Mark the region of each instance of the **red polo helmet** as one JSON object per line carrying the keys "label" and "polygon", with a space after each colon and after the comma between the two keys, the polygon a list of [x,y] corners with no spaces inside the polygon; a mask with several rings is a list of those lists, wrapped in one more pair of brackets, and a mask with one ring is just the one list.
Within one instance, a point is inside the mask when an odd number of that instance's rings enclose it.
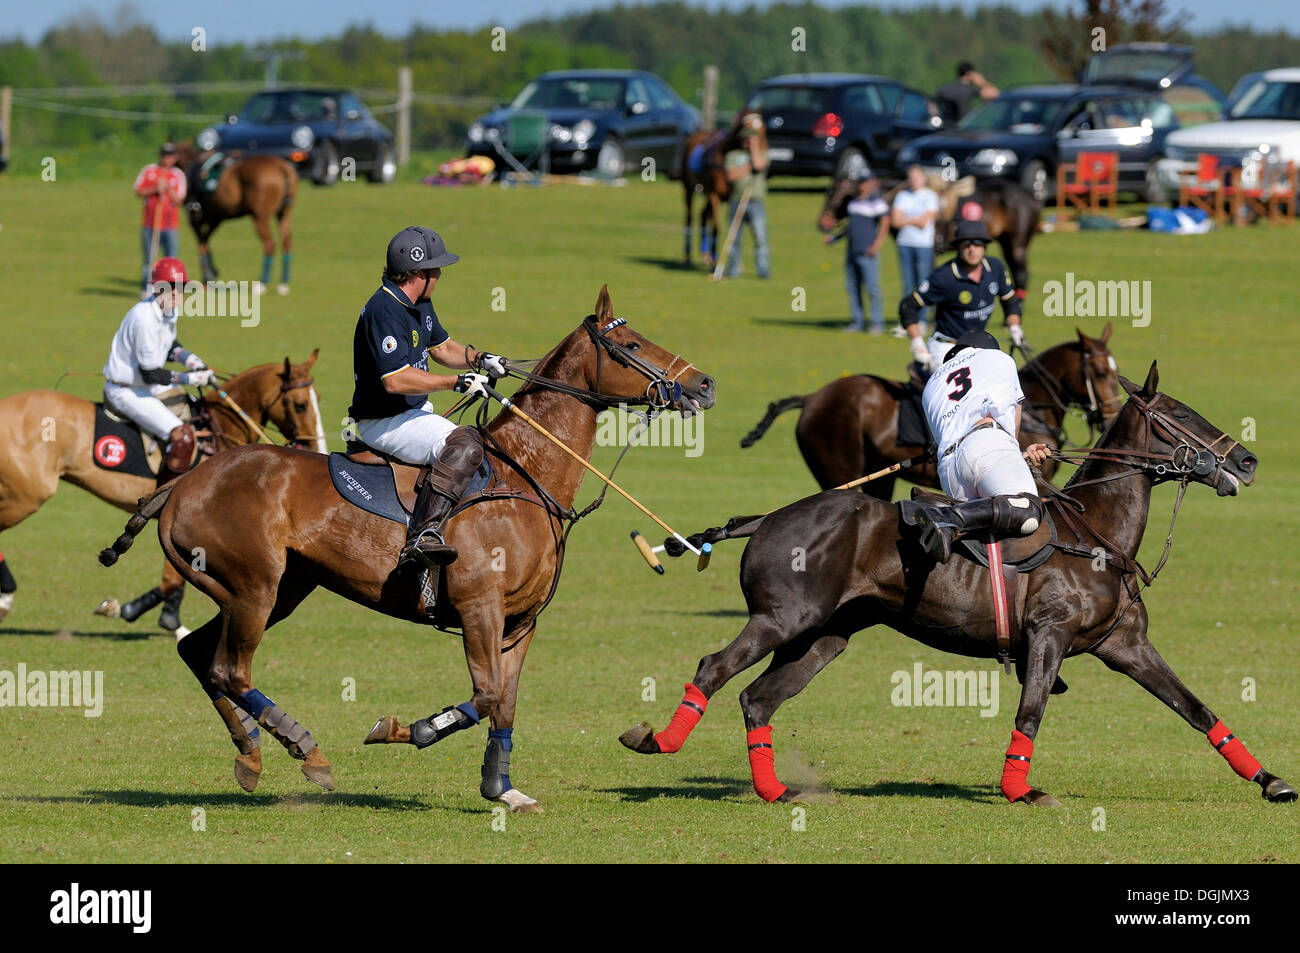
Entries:
{"label": "red polo helmet", "polygon": [[178,290],[183,287],[187,280],[186,270],[182,261],[174,257],[164,257],[154,264],[151,274],[151,282],[155,284],[162,282],[173,286]]}

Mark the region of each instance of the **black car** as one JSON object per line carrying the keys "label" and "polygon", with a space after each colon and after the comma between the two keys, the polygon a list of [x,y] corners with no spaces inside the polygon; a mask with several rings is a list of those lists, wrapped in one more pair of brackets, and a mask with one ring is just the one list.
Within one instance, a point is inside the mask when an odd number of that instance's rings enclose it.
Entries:
{"label": "black car", "polygon": [[899,165],[919,164],[944,175],[1015,179],[1044,203],[1054,196],[1058,165],[1074,161],[1082,151],[1114,152],[1119,154],[1119,188],[1146,195],[1158,190],[1155,165],[1162,156],[1165,137],[1179,126],[1173,107],[1156,92],[1133,87],[1057,85],[1014,89],[974,108],[953,129],[915,140],[899,151]]}
{"label": "black car", "polygon": [[762,81],[746,103],[748,108],[760,110],[766,123],[771,173],[802,176],[847,175],[865,163],[886,174],[901,175],[902,169],[894,161],[899,149],[909,141],[944,127],[938,106],[930,96],[888,78],[859,74],[824,73],[779,76]]}
{"label": "black car", "polygon": [[485,155],[502,164],[501,150],[508,150],[520,162],[535,158],[535,141],[523,146],[510,141],[511,116],[534,117],[545,123],[549,169],[558,173],[593,170],[610,177],[620,176],[650,156],[663,171],[674,170],[681,141],[699,127],[699,112],[682,101],[665,82],[649,72],[626,70],[575,70],[545,73],[526,85],[513,101],[476,120],[468,130],[467,155]]}
{"label": "black car", "polygon": [[373,117],[356,94],[344,89],[275,89],[254,94],[237,115],[228,117],[227,125],[204,128],[195,139],[200,149],[239,151],[244,155],[275,154],[292,162],[301,170],[307,170],[317,185],[332,185],[340,176],[344,160],[353,160],[355,173],[366,175],[371,182],[390,183],[396,176],[397,156],[393,135]]}

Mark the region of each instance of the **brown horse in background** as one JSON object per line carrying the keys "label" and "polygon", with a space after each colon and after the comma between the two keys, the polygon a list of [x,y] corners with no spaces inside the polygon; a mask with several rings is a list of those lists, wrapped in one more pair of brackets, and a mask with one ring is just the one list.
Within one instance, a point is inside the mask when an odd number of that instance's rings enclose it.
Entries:
{"label": "brown horse in background", "polygon": [[[288,295],[292,244],[292,213],[300,179],[293,164],[277,156],[265,155],[241,157],[197,150],[190,141],[178,147],[178,165],[186,171],[188,182],[187,214],[197,240],[204,282],[215,280],[218,274],[208,247],[210,236],[223,221],[251,215],[264,252],[264,257],[259,290],[263,292],[270,283],[275,247],[271,229],[272,218],[277,222],[282,253],[281,282],[277,287],[277,294]],[[210,164],[221,168],[213,188]]]}
{"label": "brown horse in background", "polygon": [[[1270,803],[1295,802],[1297,790],[1267,771],[1172,671],[1148,639],[1148,617],[1138,581],[1152,578],[1135,560],[1150,516],[1152,487],[1162,482],[1179,482],[1179,497],[1192,482],[1210,486],[1220,497],[1236,495],[1256,480],[1258,458],[1186,405],[1158,391],[1158,371],[1154,362],[1143,387],[1121,380],[1129,399],[1052,506],[1062,537],[1041,566],[1020,577],[1018,623],[1011,631],[1011,653],[1023,686],[1000,786],[1007,801],[1056,807],[1056,799],[1028,784],[1031,757],[1050,694],[1065,689],[1057,677],[1064,659],[1089,653],[1139,684],[1203,734],[1240,777],[1255,782]],[[770,655],[770,664],[740,695],[754,789],[766,801],[788,801],[798,796],[775,775],[771,720],[781,704],[798,693],[845,649],[852,635],[881,624],[940,651],[987,660],[997,655],[994,597],[987,569],[960,555],[940,565],[924,555],[913,538],[900,533],[898,508],[860,494],[831,490],[799,501],[760,518],[747,518],[754,528],[741,560],[740,580],[750,618],[731,644],[703,658],[669,729],[656,733],[645,723],[623,734],[621,743],[644,755],[679,751],[716,692],[742,671]],[[1031,539],[1003,542],[1024,557],[1049,541],[1051,527],[1044,525]],[[1137,751],[1131,771],[1142,779],[1159,775],[1143,751]],[[713,529],[690,539],[720,538]],[[792,550],[806,558],[792,563]]]}
{"label": "brown horse in background", "polygon": [[[124,511],[135,512],[139,500],[157,488],[154,479],[102,469],[94,463],[95,403],[58,391],[28,391],[0,400],[0,444],[9,450],[0,456],[0,533],[25,520],[55,494],[60,480],[79,486]],[[304,364],[266,364],[247,369],[220,386],[260,427],[273,422],[290,441],[324,448],[318,400],[309,374],[317,356],[316,350]],[[200,434],[200,454],[210,454],[259,440],[257,435],[213,389],[202,398],[211,434]],[[165,627],[177,631],[183,580],[165,563],[161,587],[142,597],[149,609],[164,600],[175,625]],[[12,604],[12,597],[0,603],[0,620]]]}
{"label": "brown horse in background", "polygon": [[[406,536],[406,526],[371,514],[344,500],[332,485],[326,456],[277,447],[256,446],[234,449],[170,483],[142,503],[123,536],[99,558],[110,566],[152,517],[159,518],[159,538],[174,567],[219,605],[219,614],[178,644],[179,651],[221,714],[238,749],[235,777],[246,791],[255,788],[261,769],[259,724],[301,760],[306,777],[332,789],[331,767],[307,730],[254,688],[251,660],[267,629],[288,616],[318,585],[386,615],[430,625],[420,608],[422,571],[396,564]],[[492,719],[479,793],[519,811],[538,811],[538,803],[510,785],[509,765],[519,677],[538,619],[557,586],[568,529],[577,518],[572,505],[585,471],[579,463],[512,413],[503,410],[483,431],[502,489],[450,520],[445,537],[461,554],[443,573],[446,603],[460,628],[474,691],[470,700],[404,727],[386,715],[372,729],[366,743],[408,743],[423,748],[486,717]],[[646,404],[690,414],[714,404],[714,381],[680,357],[659,347],[614,317],[608,291],[602,287],[594,313],[552,350],[511,400],[584,460],[593,452],[599,410],[622,404]],[[205,568],[196,568],[188,555],[199,545],[205,550]],[[667,387],[668,398],[647,399]]]}
{"label": "brown horse in background", "polygon": [[[937,175],[929,174],[926,185],[939,197],[940,207],[935,219],[935,256],[950,250],[957,224],[965,217],[982,218],[991,238],[999,243],[1006,263],[1015,282],[1018,296],[1024,299],[1028,286],[1028,247],[1039,226],[1041,206],[1028,191],[1015,183],[1003,180],[976,181],[971,176],[952,183]],[[855,183],[848,179],[837,179],[828,187],[817,220],[818,229],[825,234],[831,232],[842,215],[843,206],[855,192]],[[904,182],[887,192],[884,197],[892,205],[895,194],[904,187]]]}
{"label": "brown horse in background", "polygon": [[684,246],[684,264],[690,268],[696,194],[703,195],[705,202],[700,215],[700,241],[702,258],[710,269],[715,265],[718,250],[717,239],[722,204],[730,199],[731,185],[726,176],[724,162],[728,152],[744,147],[740,133],[747,127],[760,137],[759,144],[761,150],[767,149],[766,130],[759,110],[745,110],[737,115],[731,127],[723,132],[698,131],[687,137],[683,144],[678,174],[683,184],[685,205]]}
{"label": "brown horse in background", "polygon": [[[742,449],[751,446],[767,432],[777,416],[791,409],[801,408],[795,436],[802,454],[820,487],[830,489],[911,458],[922,452],[924,447],[897,443],[899,402],[911,389],[911,384],[869,375],[856,375],[835,380],[810,395],[790,397],[770,404],[766,415],[741,442]],[[1122,401],[1115,362],[1107,346],[1113,328],[1109,322],[1098,339],[1076,330],[1079,339],[1054,346],[1024,365],[1019,374],[1025,402],[1019,438],[1023,449],[1034,443],[1045,443],[1054,451],[1064,445],[1063,425],[1070,408],[1082,408],[1093,431],[1101,430],[1115,415]],[[939,487],[936,463],[928,462],[899,471],[899,477],[923,486]],[[896,477],[891,475],[862,485],[863,492],[887,503],[892,499]],[[1041,465],[1044,478],[1050,480],[1058,464],[1050,458]]]}

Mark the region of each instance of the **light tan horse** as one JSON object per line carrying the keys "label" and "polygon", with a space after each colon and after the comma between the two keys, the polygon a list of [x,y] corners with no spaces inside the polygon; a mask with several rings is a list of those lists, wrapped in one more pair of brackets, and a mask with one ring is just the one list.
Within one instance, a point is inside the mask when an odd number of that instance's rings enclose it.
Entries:
{"label": "light tan horse", "polygon": [[[0,400],[0,526],[0,533],[23,521],[54,495],[61,480],[80,487],[122,510],[134,513],[139,499],[156,489],[155,479],[103,470],[93,461],[95,403],[57,390],[22,392]],[[318,399],[310,373],[319,353],[315,350],[307,361],[296,366],[289,361],[255,366],[228,380],[220,387],[261,429],[272,423],[295,445],[324,452],[325,440]],[[211,426],[211,437],[200,440],[211,453],[259,441],[259,436],[213,388],[204,399]],[[160,595],[177,599],[184,581],[165,563]],[[6,615],[13,603],[12,591],[0,603],[0,620]]]}

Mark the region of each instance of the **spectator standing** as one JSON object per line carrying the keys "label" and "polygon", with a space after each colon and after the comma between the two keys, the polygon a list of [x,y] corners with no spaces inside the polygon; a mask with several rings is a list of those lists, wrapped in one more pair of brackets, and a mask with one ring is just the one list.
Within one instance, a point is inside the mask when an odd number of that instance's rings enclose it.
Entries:
{"label": "spectator standing", "polygon": [[[927,187],[925,173],[919,165],[912,165],[907,171],[906,187],[896,194],[891,211],[891,223],[897,231],[896,240],[904,296],[914,291],[933,269],[935,234],[935,218],[940,207],[937,194]],[[929,323],[930,309],[926,308],[921,313],[922,323]]]}
{"label": "spectator standing", "polygon": [[935,94],[935,98],[942,111],[945,122],[952,123],[961,119],[970,109],[972,100],[977,97],[986,101],[996,98],[1000,93],[999,89],[984,78],[969,61],[964,61],[957,66],[957,79],[942,86]]}
{"label": "spectator standing", "polygon": [[759,278],[770,278],[770,256],[765,208],[768,156],[762,118],[759,113],[749,113],[743,117],[738,135],[743,148],[731,150],[724,157],[725,175],[731,184],[730,213],[729,221],[734,221],[741,197],[748,187],[749,197],[726,265],[725,276],[731,278],[740,275],[742,254],[742,237],[745,221],[750,225],[755,241],[755,265]]}
{"label": "spectator standing", "polygon": [[[177,150],[172,142],[162,144],[158,163],[146,165],[138,175],[134,185],[134,192],[144,199],[144,204],[141,233],[144,264],[142,272],[142,286],[147,291],[153,259],[160,250],[162,257],[178,257],[179,208],[186,198],[187,184],[184,172],[178,168]],[[155,245],[155,230],[157,230],[157,245]]]}
{"label": "spectator standing", "polygon": [[870,168],[865,165],[853,175],[857,183],[857,193],[844,207],[841,217],[847,217],[847,225],[839,234],[827,236],[824,240],[828,245],[847,236],[848,242],[845,269],[845,276],[852,322],[843,329],[848,332],[863,332],[866,328],[860,288],[865,283],[870,301],[871,319],[870,334],[884,334],[883,304],[880,277],[880,263],[879,252],[888,231],[884,221],[890,213],[889,204],[879,193],[878,182]]}

